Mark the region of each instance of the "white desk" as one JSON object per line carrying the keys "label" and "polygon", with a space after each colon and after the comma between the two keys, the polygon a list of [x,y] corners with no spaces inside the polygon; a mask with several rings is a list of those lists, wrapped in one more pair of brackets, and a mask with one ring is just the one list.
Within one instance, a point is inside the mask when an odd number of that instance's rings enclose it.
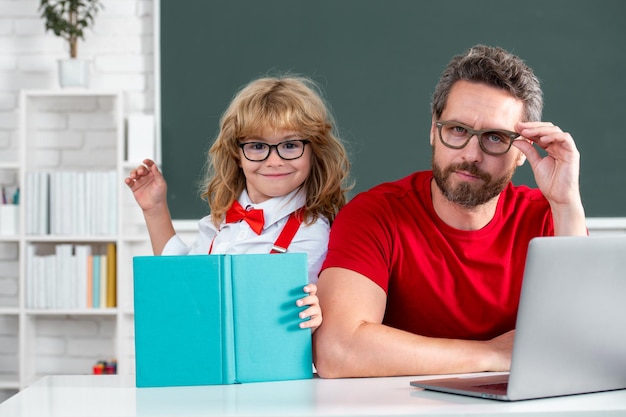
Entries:
{"label": "white desk", "polygon": [[510,403],[423,391],[409,386],[411,380],[429,378],[406,377],[326,380],[321,379],[217,386],[159,388],[135,388],[134,378],[114,375],[83,376],[53,376],[45,377],[0,405],[0,417],[92,417],[175,416],[179,417],[200,416],[394,416],[402,415],[427,416],[485,415],[500,416],[512,414],[516,417],[529,415],[558,417],[566,415],[589,416],[626,415],[626,390]]}

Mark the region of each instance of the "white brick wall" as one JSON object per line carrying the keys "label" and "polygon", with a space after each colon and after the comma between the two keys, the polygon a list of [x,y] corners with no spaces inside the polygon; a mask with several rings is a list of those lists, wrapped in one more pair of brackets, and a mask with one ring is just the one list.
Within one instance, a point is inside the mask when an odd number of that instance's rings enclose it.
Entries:
{"label": "white brick wall", "polygon": [[[103,0],[104,9],[98,14],[94,27],[86,31],[84,40],[79,40],[78,57],[91,60],[90,87],[100,89],[121,89],[124,93],[124,108],[127,113],[154,113],[154,67],[153,4],[152,0]],[[0,161],[10,160],[17,149],[19,118],[19,91],[25,89],[58,89],[57,59],[67,57],[69,49],[65,42],[44,29],[44,22],[38,13],[39,0],[0,0]],[[92,366],[94,358],[108,359],[114,350],[112,335],[115,319],[110,317],[79,319],[38,318],[37,346],[40,353],[37,369],[44,373],[79,372]],[[44,122],[58,129],[65,129],[68,123],[73,126],[88,125],[93,129],[96,124],[101,125],[101,131],[86,133],[81,136],[64,134],[62,130],[45,132],[45,139],[69,149],[75,147],[79,141],[84,141],[96,149],[111,121],[86,114],[74,114],[69,120],[49,114]],[[0,307],[16,307],[16,245],[0,243]],[[0,315],[0,374],[16,372],[17,322],[15,317]],[[15,392],[0,389],[0,402]],[[67,105],[61,100],[49,104],[57,109]],[[95,103],[85,103],[86,107]]]}
{"label": "white brick wall", "polygon": [[[94,27],[86,31],[85,39],[79,41],[78,52],[80,58],[91,60],[90,87],[103,89],[112,88],[125,90],[125,107],[128,112],[152,112],[154,104],[153,49],[153,2],[141,0],[102,0],[105,8],[97,15]],[[0,131],[13,130],[18,126],[14,116],[17,112],[19,89],[45,89],[58,87],[57,70],[57,59],[68,57],[68,45],[51,32],[45,32],[43,19],[38,16],[39,0],[0,0]]]}
{"label": "white brick wall", "polygon": [[[47,167],[61,167],[67,170],[91,166],[113,169],[116,158],[116,117],[112,98],[85,97],[76,97],[59,99],[58,97],[40,97],[30,101],[28,116],[30,143],[35,145],[29,148],[29,157],[32,161],[33,166],[43,169]],[[85,158],[86,152],[91,152],[90,158]]]}

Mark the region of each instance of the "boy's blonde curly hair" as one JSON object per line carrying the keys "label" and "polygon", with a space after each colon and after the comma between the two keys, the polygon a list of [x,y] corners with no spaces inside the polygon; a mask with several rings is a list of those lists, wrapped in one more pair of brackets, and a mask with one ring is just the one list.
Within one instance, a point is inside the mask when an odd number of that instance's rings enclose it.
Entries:
{"label": "boy's blonde curly hair", "polygon": [[349,174],[350,164],[344,147],[333,131],[336,129],[334,120],[328,109],[316,84],[308,78],[300,76],[262,77],[251,82],[237,93],[221,118],[219,134],[208,152],[207,173],[202,186],[201,195],[209,204],[213,223],[218,227],[228,209],[246,187],[246,180],[240,165],[240,142],[267,129],[283,129],[297,132],[310,141],[312,152],[310,173],[302,186],[307,194],[303,219],[308,225],[321,216],[325,217],[332,223],[338,211],[346,202],[346,193],[350,187],[346,185]]}

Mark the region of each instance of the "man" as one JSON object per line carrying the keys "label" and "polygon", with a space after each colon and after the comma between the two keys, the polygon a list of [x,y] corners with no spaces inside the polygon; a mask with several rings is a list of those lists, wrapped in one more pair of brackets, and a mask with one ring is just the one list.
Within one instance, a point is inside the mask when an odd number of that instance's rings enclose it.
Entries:
{"label": "man", "polygon": [[[315,364],[319,375],[326,378],[457,373],[484,371],[504,371],[509,369],[515,322],[528,243],[532,237],[556,235],[586,235],[585,216],[578,185],[579,155],[571,136],[550,123],[540,121],[543,102],[538,80],[522,60],[502,49],[478,45],[453,58],[441,77],[433,97],[430,141],[432,148],[432,171],[418,172],[396,182],[381,185],[357,196],[341,210],[332,227],[328,253],[318,284],[318,294],[325,321],[314,335]],[[513,172],[528,159],[539,189],[511,185]],[[536,147],[545,150],[543,157]]]}

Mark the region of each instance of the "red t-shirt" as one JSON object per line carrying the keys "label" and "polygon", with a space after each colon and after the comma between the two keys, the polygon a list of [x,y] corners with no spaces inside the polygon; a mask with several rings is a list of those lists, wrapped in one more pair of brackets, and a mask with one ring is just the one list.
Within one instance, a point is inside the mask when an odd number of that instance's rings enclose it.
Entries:
{"label": "red t-shirt", "polygon": [[488,225],[477,231],[463,231],[448,226],[439,219],[433,208],[430,187],[432,171],[417,172],[399,181],[380,185],[355,197],[339,213],[331,229],[328,254],[322,269],[330,267],[342,267],[362,274],[380,286],[388,294],[384,324],[424,336],[484,340],[494,337],[514,328],[528,244],[532,237],[554,235],[553,223],[549,204],[539,190],[509,184],[500,195],[495,215]]}

